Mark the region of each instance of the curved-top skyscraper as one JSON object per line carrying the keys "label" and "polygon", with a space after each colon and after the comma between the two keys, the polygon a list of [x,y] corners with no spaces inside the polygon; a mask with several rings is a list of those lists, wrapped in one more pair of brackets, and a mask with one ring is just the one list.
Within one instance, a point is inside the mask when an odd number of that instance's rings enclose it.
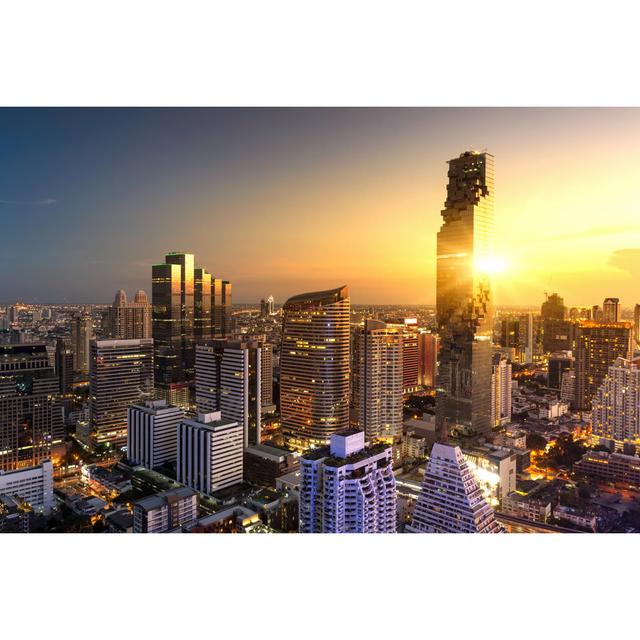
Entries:
{"label": "curved-top skyscraper", "polygon": [[331,434],[349,427],[349,361],[350,339],[350,303],[347,286],[338,289],[301,294],[290,298],[284,305],[283,333],[280,362],[280,407],[283,433],[289,445],[302,451],[312,445],[323,445],[329,442]]}
{"label": "curved-top skyscraper", "polygon": [[437,383],[436,410],[437,424],[443,439],[452,434],[485,434],[491,432],[491,366],[493,310],[489,276],[493,263],[493,213],[494,185],[493,158],[490,154],[468,151],[449,161],[447,196],[442,214],[443,224],[437,236],[437,320],[441,342]]}

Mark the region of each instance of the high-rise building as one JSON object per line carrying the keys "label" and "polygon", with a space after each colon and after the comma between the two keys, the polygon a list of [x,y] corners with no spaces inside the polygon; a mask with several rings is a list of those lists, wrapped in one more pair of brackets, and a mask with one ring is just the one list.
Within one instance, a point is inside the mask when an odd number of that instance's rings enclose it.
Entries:
{"label": "high-rise building", "polygon": [[88,374],[89,370],[89,348],[90,342],[93,338],[93,325],[91,315],[82,314],[77,316],[72,320],[71,327],[71,339],[74,356],[74,368],[76,372],[83,374]]}
{"label": "high-rise building", "polygon": [[420,367],[419,360],[419,331],[417,325],[413,323],[413,319],[405,319],[402,329],[402,339],[403,355],[402,359],[403,377],[403,389],[405,396],[414,392],[419,389],[419,371]]}
{"label": "high-rise building", "polygon": [[495,519],[493,510],[483,496],[482,490],[464,457],[459,447],[436,442],[433,447],[426,471],[421,491],[414,510],[412,524],[407,529],[412,532],[423,533],[500,533],[500,527]]}
{"label": "high-rise building", "polygon": [[117,292],[113,303],[107,311],[105,332],[107,337],[114,339],[133,339],[152,338],[151,330],[152,308],[146,293],[142,290],[137,291],[133,301],[129,302],[125,291],[121,289]]}
{"label": "high-rise building", "polygon": [[548,361],[548,387],[554,389],[561,390],[562,386],[562,382],[564,374],[573,370],[575,360],[571,351],[560,351],[550,355]]}
{"label": "high-rise building", "polygon": [[314,444],[327,444],[332,433],[349,427],[350,304],[347,286],[331,290],[304,294],[291,297],[284,305],[283,334],[280,361],[280,404],[282,428],[289,445],[296,449],[303,450]]}
{"label": "high-rise building", "polygon": [[603,305],[603,322],[620,322],[620,311],[619,298],[605,298]]}
{"label": "high-rise building", "polygon": [[231,283],[225,280],[217,279],[212,279],[212,303],[213,327],[214,337],[218,338],[231,336],[232,331],[231,323],[232,321],[232,287]]}
{"label": "high-rise building", "polygon": [[420,386],[434,388],[436,383],[437,371],[438,354],[440,346],[440,340],[437,334],[426,331],[421,331],[418,335],[418,345],[419,367],[418,382]]}
{"label": "high-rise building", "polygon": [[437,288],[436,292],[438,333],[441,339],[437,383],[436,412],[438,429],[444,438],[451,430],[482,434],[491,433],[491,397],[492,335],[493,313],[489,273],[496,262],[492,252],[493,230],[493,206],[494,190],[493,157],[487,153],[466,152],[449,162],[447,197],[442,215],[444,221],[437,238]]}
{"label": "high-rise building", "polygon": [[223,337],[229,334],[231,319],[231,284],[227,281],[216,279],[203,268],[194,268],[195,260],[192,254],[172,252],[166,255],[165,263],[152,266],[152,299],[153,311],[152,330],[155,346],[155,377],[156,391],[171,403],[187,408],[193,404],[193,390],[195,371],[195,344],[217,337]]}
{"label": "high-rise building", "polygon": [[265,299],[261,299],[261,314],[260,312],[261,317],[266,317],[274,315],[274,299],[272,295]]}
{"label": "high-rise building", "polygon": [[395,533],[397,520],[396,509],[397,503],[395,478],[392,467],[392,447],[382,443],[366,448],[364,432],[349,429],[331,435],[330,446],[311,450],[304,454],[301,461],[301,480],[299,501],[300,515],[299,531],[303,533]]}
{"label": "high-rise building", "polygon": [[492,426],[496,427],[508,424],[511,420],[512,372],[512,366],[508,359],[500,354],[496,354],[493,361],[492,380]]}
{"label": "high-rise building", "polygon": [[633,348],[636,349],[640,348],[640,304],[636,304],[634,308],[634,314],[633,337],[634,339]]}
{"label": "high-rise building", "polygon": [[166,462],[175,462],[177,455],[177,446],[178,426],[185,416],[181,408],[166,404],[166,400],[156,400],[129,407],[127,413],[127,457],[134,463],[152,469]]}
{"label": "high-rise building", "polygon": [[195,419],[183,419],[178,428],[177,467],[177,481],[203,493],[212,493],[243,482],[243,457],[244,431],[242,426],[235,421],[223,419],[220,412],[214,412],[207,414],[199,414]]}
{"label": "high-rise building", "polygon": [[162,533],[169,532],[194,523],[198,517],[198,494],[193,490],[186,487],[180,487],[132,501],[133,517],[133,533]]}
{"label": "high-rise building", "polygon": [[631,340],[632,324],[628,322],[619,322],[615,323],[587,321],[579,321],[576,326],[575,351],[575,406],[577,410],[590,411],[592,398],[608,372],[609,367],[619,358],[631,359]]}
{"label": "high-rise building", "polygon": [[528,313],[519,317],[518,322],[518,350],[519,360],[523,363],[532,363],[540,351],[538,337],[541,320],[540,316],[534,316],[533,313]]}
{"label": "high-rise building", "polygon": [[38,465],[51,457],[51,449],[53,444],[62,442],[64,435],[63,408],[60,396],[60,383],[51,364],[45,344],[23,344],[21,345],[0,345],[0,470],[10,471]]}
{"label": "high-rise building", "polygon": [[602,309],[601,309],[599,305],[595,305],[592,307],[591,314],[591,320],[597,322],[602,322],[604,319],[604,313]]}
{"label": "high-rise building", "polygon": [[607,374],[595,393],[592,404],[592,431],[594,435],[613,440],[621,450],[625,443],[640,444],[640,368],[638,360],[632,361],[618,357],[609,369]]}
{"label": "high-rise building", "polygon": [[508,316],[500,320],[500,344],[504,349],[513,348],[518,348],[520,345],[520,320],[518,317]]}
{"label": "high-rise building", "polygon": [[353,427],[364,432],[368,441],[378,438],[392,439],[402,435],[403,417],[403,330],[378,320],[368,319],[362,324],[354,328],[352,337],[351,396],[351,422]]}
{"label": "high-rise building", "polygon": [[95,447],[102,444],[108,444],[114,447],[121,447],[127,444],[127,413],[129,406],[151,399],[153,395],[153,339],[139,339],[137,340],[95,340],[91,342],[90,375],[90,411],[91,443]]}
{"label": "high-rise building", "polygon": [[262,368],[261,375],[261,404],[263,408],[272,406],[274,404],[273,393],[273,374],[274,370],[273,353],[273,345],[263,339],[262,343],[261,364]]}
{"label": "high-rise building", "polygon": [[262,343],[255,341],[215,340],[208,344],[196,346],[196,401],[197,411],[204,414],[216,411],[220,411],[224,419],[232,420],[243,426],[244,446],[259,444],[261,427],[262,367]]}
{"label": "high-rise building", "polygon": [[545,319],[551,318],[561,320],[565,319],[566,315],[566,307],[564,304],[564,299],[556,293],[549,295],[545,294],[546,300],[541,304],[541,316]]}
{"label": "high-rise building", "polygon": [[73,351],[65,342],[62,338],[58,338],[56,343],[55,360],[55,372],[59,382],[59,389],[61,394],[68,395],[72,393],[74,377],[74,355]]}

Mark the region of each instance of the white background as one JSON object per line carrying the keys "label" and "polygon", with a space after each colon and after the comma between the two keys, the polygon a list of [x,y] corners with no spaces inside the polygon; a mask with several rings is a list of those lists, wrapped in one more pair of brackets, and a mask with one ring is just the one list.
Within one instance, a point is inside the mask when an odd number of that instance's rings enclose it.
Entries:
{"label": "white background", "polygon": [[[0,7],[0,102],[4,105],[449,105],[488,106],[513,105],[639,105],[637,16],[631,2],[514,1],[386,2],[184,2],[142,1],[22,2]],[[0,536],[0,637],[69,638],[88,636],[99,638],[265,637],[270,638],[449,638],[632,637],[638,596],[638,537],[614,535],[392,536],[106,536],[4,536]]]}

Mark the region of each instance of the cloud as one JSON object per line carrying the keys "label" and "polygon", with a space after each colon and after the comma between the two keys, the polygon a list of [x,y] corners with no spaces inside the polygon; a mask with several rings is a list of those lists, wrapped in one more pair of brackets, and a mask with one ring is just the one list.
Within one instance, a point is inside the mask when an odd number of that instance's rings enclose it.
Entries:
{"label": "cloud", "polygon": [[56,203],[58,200],[51,198],[44,198],[46,199],[34,200],[6,200],[0,199],[0,205],[12,205],[35,206],[48,206]]}
{"label": "cloud", "polygon": [[608,264],[628,273],[632,276],[640,276],[640,249],[622,249],[614,251],[609,257]]}
{"label": "cloud", "polygon": [[606,236],[632,233],[635,232],[640,232],[640,225],[614,225],[594,227],[579,231],[577,230],[567,234],[556,235],[551,237],[552,240],[571,240]]}

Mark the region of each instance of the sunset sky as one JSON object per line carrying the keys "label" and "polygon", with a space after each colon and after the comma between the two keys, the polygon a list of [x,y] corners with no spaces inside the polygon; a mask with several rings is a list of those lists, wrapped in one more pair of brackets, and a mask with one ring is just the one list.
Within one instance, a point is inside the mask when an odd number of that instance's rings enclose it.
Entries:
{"label": "sunset sky", "polygon": [[558,291],[569,305],[599,305],[605,296],[619,296],[624,307],[640,302],[640,109],[461,109],[59,109],[0,109],[0,268],[0,302],[110,302],[118,288],[150,290],[151,263],[160,262],[167,251],[188,251],[215,275],[233,281],[235,302],[254,302],[273,293],[277,303],[296,293],[348,284],[354,303],[433,303],[435,299],[435,243],[445,196],[447,160],[467,149],[488,150],[496,159],[495,226],[496,252],[508,267],[497,277],[495,296],[497,304],[540,304],[546,291]]}

